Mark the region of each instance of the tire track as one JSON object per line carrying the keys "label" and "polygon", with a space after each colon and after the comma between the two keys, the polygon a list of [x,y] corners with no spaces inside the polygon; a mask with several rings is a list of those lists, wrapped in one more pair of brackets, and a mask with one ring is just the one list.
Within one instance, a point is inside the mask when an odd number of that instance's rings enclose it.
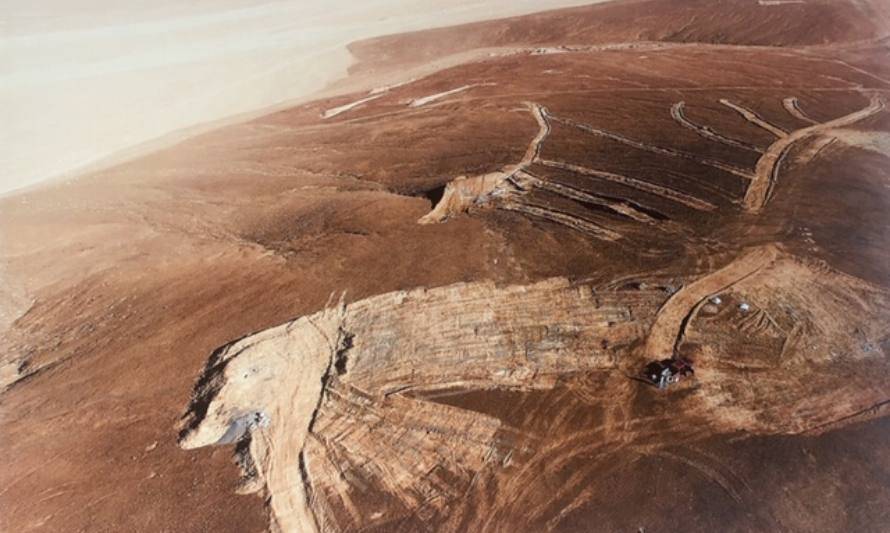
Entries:
{"label": "tire track", "polygon": [[772,134],[778,138],[783,138],[789,136],[788,132],[781,128],[772,124],[761,117],[753,111],[743,106],[734,103],[726,99],[720,99],[719,102],[724,105],[737,112],[748,121]]}
{"label": "tire track", "polygon": [[513,179],[520,188],[535,188],[545,190],[576,201],[602,206],[618,214],[646,224],[659,224],[658,220],[635,207],[628,201],[615,201],[569,186],[539,179],[526,171],[520,171],[515,174]]}
{"label": "tire track", "polygon": [[678,341],[683,337],[689,318],[703,301],[715,294],[724,291],[775,261],[779,252],[778,248],[772,244],[756,249],[731,262],[726,266],[697,280],[681,289],[669,298],[658,312],[649,333],[645,347],[645,357],[650,360],[673,356]]}
{"label": "tire track", "polygon": [[763,150],[749,143],[726,136],[718,133],[709,127],[697,124],[688,119],[684,114],[685,104],[683,100],[671,106],[671,116],[681,125],[696,132],[704,138],[730,146],[763,154]]}
{"label": "tire track", "polygon": [[623,185],[676,202],[696,210],[705,211],[714,211],[718,206],[679,191],[641,180],[614,173],[589,168],[564,162],[542,159],[536,162],[547,167],[564,170],[578,174],[595,177]]}
{"label": "tire track", "polygon": [[598,136],[604,137],[628,146],[652,153],[689,160],[707,166],[750,180],[755,177],[751,172],[726,163],[705,158],[701,158],[696,155],[683,151],[652,145],[631,139],[622,135],[597,128],[587,124],[569,119],[558,117],[550,115],[550,119]]}
{"label": "tire track", "polygon": [[738,504],[742,503],[741,489],[737,488],[735,483],[722,474],[717,470],[707,465],[702,461],[693,459],[674,453],[664,450],[660,450],[646,453],[647,456],[665,458],[679,462],[691,468],[700,473],[710,481],[717,485]]}
{"label": "tire track", "polygon": [[744,209],[750,212],[759,212],[769,200],[776,182],[781,165],[792,145],[796,142],[834,128],[846,127],[881,112],[885,107],[885,100],[875,93],[871,98],[868,106],[847,115],[832,120],[796,130],[780,138],[770,146],[758,161],[755,170],[755,175],[746,192],[743,202]]}
{"label": "tire track", "polygon": [[783,100],[783,106],[790,115],[798,119],[811,124],[815,124],[819,123],[806,115],[800,107],[799,100],[795,97],[788,97]]}

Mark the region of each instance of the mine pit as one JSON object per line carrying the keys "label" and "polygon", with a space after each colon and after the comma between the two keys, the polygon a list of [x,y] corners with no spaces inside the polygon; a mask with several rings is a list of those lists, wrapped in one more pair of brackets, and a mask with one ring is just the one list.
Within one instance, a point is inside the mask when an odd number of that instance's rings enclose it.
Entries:
{"label": "mine pit", "polygon": [[890,350],[890,129],[887,36],[890,11],[881,1],[617,0],[556,11],[374,38],[350,45],[350,74],[307,102],[219,124],[64,179],[0,196],[0,330],[0,451],[13,459],[0,470],[3,531],[484,531],[873,531],[886,524]]}
{"label": "mine pit", "polygon": [[[814,431],[886,400],[874,392],[882,377],[873,368],[886,364],[861,346],[886,343],[890,327],[872,319],[890,309],[890,294],[817,263],[797,259],[776,246],[747,251],[725,267],[685,285],[675,293],[643,288],[655,284],[640,280],[619,289],[578,285],[558,278],[525,286],[498,287],[474,283],[382,295],[306,316],[220,349],[195,392],[196,398],[209,399],[209,406],[190,411],[182,442],[185,447],[217,445],[248,437],[256,477],[270,497],[273,515],[280,527],[319,528],[336,520],[337,529],[351,529],[367,518],[352,509],[356,500],[374,492],[393,509],[411,509],[427,501],[429,520],[445,520],[447,507],[479,475],[495,481],[502,467],[537,460],[535,448],[524,448],[545,435],[526,436],[516,405],[536,405],[535,396],[568,387],[587,401],[609,397],[610,415],[590,428],[608,434],[617,423],[631,428],[643,422],[630,409],[641,390],[631,374],[648,360],[688,353],[695,358],[695,375],[666,390],[687,420],[623,434],[622,445],[658,449],[659,438],[670,438],[693,420],[697,426],[769,434]],[[860,341],[845,344],[837,334],[859,324]],[[842,357],[846,368],[843,376],[833,375],[826,368]],[[298,459],[302,466],[299,475],[281,466]],[[849,400],[839,404],[831,391],[840,386]],[[606,439],[596,445],[606,455],[616,444]],[[737,309],[741,302],[756,302],[746,314]],[[419,474],[438,468],[437,481]],[[270,369],[263,372],[243,372],[245,367]],[[298,392],[305,401],[290,403]]]}

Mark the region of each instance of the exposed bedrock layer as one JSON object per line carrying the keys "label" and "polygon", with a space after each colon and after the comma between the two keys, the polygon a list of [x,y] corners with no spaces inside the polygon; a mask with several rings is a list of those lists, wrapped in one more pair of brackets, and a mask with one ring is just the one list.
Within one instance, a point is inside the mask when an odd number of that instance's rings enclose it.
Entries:
{"label": "exposed bedrock layer", "polygon": [[[250,453],[241,459],[253,487],[267,491],[274,526],[283,531],[346,531],[418,514],[424,522],[452,530],[449,507],[485,478],[512,484],[518,477],[498,478],[498,473],[543,459],[546,441],[532,445],[509,421],[480,411],[435,402],[442,391],[547,390],[571,380],[592,405],[611,413],[599,427],[588,428],[588,439],[606,453],[623,446],[658,449],[660,443],[694,440],[715,432],[797,433],[817,430],[877,410],[884,401],[883,377],[890,368],[885,354],[890,327],[880,319],[890,308],[890,294],[816,262],[797,259],[776,246],[749,251],[727,266],[674,292],[645,279],[612,288],[552,279],[530,285],[500,287],[490,283],[467,283],[432,289],[394,292],[330,308],[234,342],[213,353],[184,421],[182,445],[187,448],[237,442]],[[697,357],[697,381],[681,386],[676,405],[683,417],[645,416],[630,407],[642,386],[631,380],[652,351],[674,351]],[[544,439],[554,445],[568,436],[551,434]]]}

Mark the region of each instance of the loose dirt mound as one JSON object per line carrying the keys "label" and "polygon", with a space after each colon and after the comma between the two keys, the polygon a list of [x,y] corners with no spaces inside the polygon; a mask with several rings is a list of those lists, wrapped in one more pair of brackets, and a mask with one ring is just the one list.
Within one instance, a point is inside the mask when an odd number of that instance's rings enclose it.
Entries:
{"label": "loose dirt mound", "polygon": [[501,424],[496,418],[410,398],[407,393],[447,389],[500,388],[529,389],[552,388],[556,380],[568,373],[615,368],[615,354],[603,346],[619,345],[639,335],[647,326],[630,317],[652,313],[665,293],[653,291],[623,297],[619,291],[597,296],[589,288],[558,280],[501,289],[489,284],[470,284],[384,295],[310,316],[244,339],[217,351],[202,379],[187,420],[183,446],[190,448],[247,439],[252,467],[270,496],[273,518],[283,531],[307,531],[331,526],[340,531],[388,521],[423,510],[430,520],[444,521],[450,501],[464,491],[481,471],[504,461],[512,451],[510,445],[494,438]]}
{"label": "loose dirt mound", "polygon": [[[661,289],[610,290],[554,279],[532,285],[500,288],[490,284],[464,284],[434,289],[387,294],[321,312],[241,340],[218,351],[201,380],[187,420],[183,445],[188,448],[239,441],[249,445],[248,475],[256,475],[271,499],[272,516],[283,531],[347,530],[389,523],[417,514],[428,527],[440,527],[451,519],[449,511],[474,484],[485,485],[512,467],[541,460],[545,449],[562,446],[568,436],[576,446],[597,445],[603,455],[630,445],[658,455],[660,446],[712,432],[796,433],[815,430],[856,417],[888,401],[882,382],[890,365],[881,347],[890,341],[890,328],[880,318],[890,311],[890,294],[816,263],[802,262],[773,247],[743,255],[738,261],[685,287],[671,297]],[[593,425],[587,438],[555,434],[536,436],[534,450],[523,449],[522,428],[474,410],[426,401],[438,391],[466,394],[472,391],[552,389],[567,377],[579,383],[579,393],[608,398],[608,406],[620,419]],[[635,346],[651,349],[666,330],[682,352],[694,351],[698,380],[679,403],[685,420],[665,420],[649,429],[634,429],[643,418],[631,413],[636,394],[630,378],[648,359]],[[561,509],[538,502],[541,513],[555,518]],[[513,498],[496,496],[488,505],[499,506]],[[487,521],[472,521],[473,529],[486,529]],[[721,306],[705,303],[719,294]],[[675,313],[679,320],[661,320]]]}

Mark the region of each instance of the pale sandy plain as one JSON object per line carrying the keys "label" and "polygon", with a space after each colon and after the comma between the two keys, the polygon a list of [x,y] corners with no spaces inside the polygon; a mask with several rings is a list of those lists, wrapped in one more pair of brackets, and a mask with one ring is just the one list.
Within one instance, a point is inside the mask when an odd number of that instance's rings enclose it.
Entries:
{"label": "pale sandy plain", "polygon": [[0,137],[0,192],[12,190],[95,163],[111,154],[181,129],[307,97],[345,75],[352,59],[345,46],[352,41],[383,35],[516,15],[560,7],[597,3],[583,0],[379,0],[358,2],[353,0],[229,0],[207,3],[89,0],[43,2],[38,5],[27,0],[3,0],[0,21],[0,115],[4,123]]}

